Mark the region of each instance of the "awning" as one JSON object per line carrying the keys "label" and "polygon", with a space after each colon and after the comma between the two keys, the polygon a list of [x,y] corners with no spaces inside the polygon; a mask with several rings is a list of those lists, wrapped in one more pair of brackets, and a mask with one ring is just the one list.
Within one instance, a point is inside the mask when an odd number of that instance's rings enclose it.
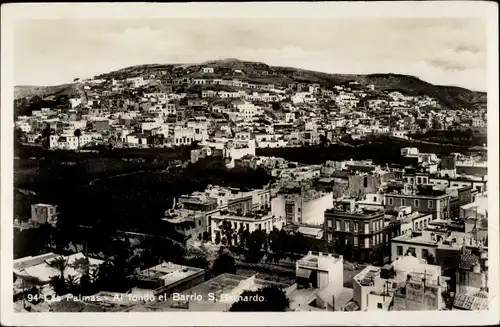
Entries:
{"label": "awning", "polygon": [[311,275],[312,271],[308,269],[306,269],[298,268],[296,276],[299,278],[304,278],[309,279]]}

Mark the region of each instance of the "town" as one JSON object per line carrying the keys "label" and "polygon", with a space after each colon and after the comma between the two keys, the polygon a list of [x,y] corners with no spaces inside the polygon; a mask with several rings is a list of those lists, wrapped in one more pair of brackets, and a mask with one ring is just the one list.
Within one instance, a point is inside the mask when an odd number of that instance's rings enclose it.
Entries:
{"label": "town", "polygon": [[[39,248],[24,249],[14,257],[14,299],[16,311],[49,312],[306,311],[488,310],[488,223],[486,141],[486,105],[458,108],[428,94],[412,94],[350,79],[338,84],[288,79],[273,67],[262,65],[246,65],[236,60],[221,60],[198,65],[157,65],[136,67],[73,82],[67,94],[16,100],[15,143],[29,155],[18,154],[15,161],[28,162],[31,170],[56,165],[49,173],[62,176],[83,164],[77,159],[107,162],[103,154],[114,157],[111,165],[131,168],[106,175],[84,182],[87,194],[98,194],[91,198],[40,196],[44,202],[24,201],[15,203],[14,234],[39,233],[30,239],[40,239]],[[384,141],[408,145],[395,148],[392,155],[359,153],[355,156],[323,160],[320,154],[337,145],[353,152],[361,145],[373,146]],[[280,156],[281,151],[300,153],[301,149],[317,157],[299,161]],[[14,185],[19,196],[37,196],[38,190],[28,189],[35,176],[21,186]],[[123,198],[109,203],[100,213],[98,191]],[[153,200],[142,202],[133,214],[125,206],[147,196]],[[431,146],[458,150],[436,153],[423,151]],[[49,177],[41,182],[40,190],[56,187]],[[75,175],[90,176],[93,168],[85,167]],[[153,215],[150,206],[158,206],[164,215]],[[59,193],[71,192],[73,185]]]}

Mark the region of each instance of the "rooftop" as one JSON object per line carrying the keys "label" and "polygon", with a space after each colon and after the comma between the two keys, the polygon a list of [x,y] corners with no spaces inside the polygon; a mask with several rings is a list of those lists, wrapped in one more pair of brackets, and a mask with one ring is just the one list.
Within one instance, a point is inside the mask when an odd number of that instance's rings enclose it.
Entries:
{"label": "rooftop", "polygon": [[364,287],[371,287],[371,294],[380,295],[387,295],[405,286],[409,278],[413,280],[422,280],[425,276],[427,284],[437,284],[441,275],[441,267],[439,266],[425,264],[415,257],[409,255],[401,257],[394,261],[391,265],[387,265],[383,267],[368,266],[357,275],[353,277],[353,281]]}
{"label": "rooftop", "polygon": [[[34,257],[29,257],[29,259],[23,260],[24,258],[16,260],[14,263],[14,270],[15,274],[23,278],[35,279],[42,283],[48,282],[52,277],[60,274],[60,270],[54,264],[59,258],[65,261],[64,277],[72,276],[78,278],[81,276],[85,265],[84,259],[87,257],[80,252],[67,256],[57,255],[52,253],[42,256]],[[88,257],[90,270],[95,270],[104,261]]]}
{"label": "rooftop", "polygon": [[[216,277],[180,293],[182,296],[195,295],[199,296],[199,300],[175,301],[171,298],[167,301],[157,303],[157,309],[164,311],[184,311],[188,309],[191,311],[228,311],[234,301],[243,291],[248,290],[254,291],[267,286],[275,286],[284,290],[290,286],[286,284],[278,283],[258,279],[254,276],[248,278],[243,276],[228,274],[222,274]],[[212,295],[215,299],[211,298]],[[225,297],[222,297],[223,293]]]}
{"label": "rooftop", "polygon": [[204,271],[203,269],[180,265],[169,262],[165,263],[162,263],[158,265],[142,271],[138,274],[140,278],[149,279],[159,279],[163,280],[165,286],[167,286],[182,280],[186,278]]}

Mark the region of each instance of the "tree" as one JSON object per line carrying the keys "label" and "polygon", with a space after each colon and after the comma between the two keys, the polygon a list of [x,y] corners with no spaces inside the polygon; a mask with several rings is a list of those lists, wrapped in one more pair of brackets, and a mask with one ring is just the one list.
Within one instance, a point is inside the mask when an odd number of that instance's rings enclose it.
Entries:
{"label": "tree", "polygon": [[80,148],[80,138],[82,134],[82,133],[80,129],[76,129],[74,132],[74,136],[77,137],[78,144],[77,146],[77,150],[81,149]]}
{"label": "tree", "polygon": [[214,275],[215,276],[226,273],[232,274],[236,274],[235,259],[225,250],[223,250],[217,259],[214,261],[212,270]]}
{"label": "tree", "polygon": [[256,291],[245,291],[240,295],[242,299],[232,305],[229,311],[234,312],[246,312],[250,311],[257,312],[284,312],[289,308],[290,302],[285,293],[277,287],[272,286],[268,286]]}
{"label": "tree", "polygon": [[287,238],[286,232],[282,230],[278,231],[275,227],[269,235],[269,241],[270,249],[273,253],[273,257],[275,262],[277,262],[282,258],[286,248],[285,249],[286,236]]}
{"label": "tree", "polygon": [[329,141],[325,135],[324,134],[320,134],[319,139],[320,137],[320,143],[321,147],[325,147],[328,146],[329,142]]}
{"label": "tree", "polygon": [[247,248],[245,252],[245,260],[249,262],[253,262],[254,263],[259,262],[263,255],[262,248],[266,241],[266,236],[264,232],[260,230],[254,230],[249,236],[247,240],[246,246]]}

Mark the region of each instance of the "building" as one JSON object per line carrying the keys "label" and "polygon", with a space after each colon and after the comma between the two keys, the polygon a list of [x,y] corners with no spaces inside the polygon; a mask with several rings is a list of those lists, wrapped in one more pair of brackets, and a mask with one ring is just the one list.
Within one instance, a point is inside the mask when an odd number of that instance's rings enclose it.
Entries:
{"label": "building", "polygon": [[256,276],[248,277],[230,274],[225,273],[211,279],[186,290],[172,295],[166,299],[150,304],[145,304],[146,308],[136,308],[137,311],[160,311],[189,312],[193,311],[214,312],[225,312],[229,311],[232,305],[237,302],[241,294],[245,291],[254,291],[269,286],[276,287],[282,290],[287,294],[290,286],[286,284],[273,282],[256,278]]}
{"label": "building", "polygon": [[95,135],[93,134],[83,134],[78,137],[72,134],[63,134],[59,135],[51,135],[49,138],[49,145],[50,149],[69,150],[76,150],[88,144],[94,139]]}
{"label": "building", "polygon": [[188,130],[190,127],[194,133],[193,139],[196,141],[202,142],[208,139],[208,123],[205,117],[194,117],[196,118],[189,119],[187,122],[187,126]]}
{"label": "building", "polygon": [[[418,259],[425,260],[429,263],[438,265],[443,268],[443,272],[447,272],[450,269],[454,270],[456,267],[456,259],[462,247],[479,254],[480,249],[487,251],[486,239],[477,239],[473,234],[457,231],[452,231],[453,222],[437,221],[431,221],[427,227],[420,232],[409,232],[396,237],[391,240],[391,261],[410,253]],[[445,274],[450,277],[448,273]]]}
{"label": "building", "polygon": [[456,293],[453,305],[454,309],[467,310],[487,310],[489,301],[488,290],[488,260],[487,253],[481,250],[478,256],[474,254],[462,247],[458,268],[456,271]]}
{"label": "building", "polygon": [[243,229],[251,233],[257,230],[263,231],[265,233],[269,233],[276,227],[279,231],[284,227],[285,220],[281,218],[275,218],[272,214],[264,212],[249,212],[246,214],[238,214],[227,211],[222,211],[219,213],[213,214],[210,219],[211,223],[210,231],[211,235],[211,240],[216,243],[221,242],[224,237],[227,244],[233,244],[239,241],[239,237],[238,230]]}
{"label": "building", "polygon": [[147,137],[149,137],[145,134],[139,133],[134,132],[126,135],[126,143],[128,143],[130,145],[135,145],[146,146],[147,144]]}
{"label": "building", "polygon": [[368,266],[353,278],[353,298],[359,307],[360,311],[398,311],[439,310],[444,308],[444,302],[441,294],[446,285],[441,275],[441,267],[423,263],[418,259],[412,256],[408,255],[382,267]]}
{"label": "building", "polygon": [[385,224],[384,210],[377,210],[361,209],[357,207],[354,198],[335,202],[332,209],[327,209],[324,214],[324,222],[325,236],[329,250],[330,251],[343,253],[347,260],[351,259],[357,262],[384,262],[384,248],[387,242],[384,236]]}
{"label": "building", "polygon": [[175,264],[171,262],[164,262],[156,266],[140,271],[137,275],[137,285],[135,290],[133,288],[132,293],[134,293],[138,289],[146,291],[140,293],[150,293],[156,296],[160,295],[169,296],[174,292],[181,292],[205,281],[205,272],[203,269]]}
{"label": "building", "polygon": [[342,287],[344,283],[343,270],[343,257],[326,253],[309,251],[308,254],[296,262],[296,283],[289,288],[288,296],[290,300],[290,309],[296,311],[344,311],[348,302],[352,300],[353,294],[352,289]]}
{"label": "building", "polygon": [[162,220],[174,225],[174,228],[177,232],[186,237],[186,239],[192,239],[203,240],[203,234],[207,229],[207,225],[205,216],[204,212],[200,211],[193,211],[180,208],[176,208],[174,209],[170,209],[165,212],[165,216]]}
{"label": "building", "polygon": [[299,224],[320,225],[323,223],[325,210],[332,207],[333,197],[332,193],[319,192],[313,189],[301,190],[294,192],[293,189],[284,194],[280,194],[272,200],[272,210],[274,215],[285,218],[287,224]]}
{"label": "building", "polygon": [[32,204],[31,207],[31,221],[39,224],[43,224],[47,223],[55,225],[57,221],[57,205],[41,204]]}
{"label": "building", "polygon": [[186,145],[190,145],[195,139],[195,132],[193,128],[187,128],[179,126],[176,126],[174,129],[173,142],[175,146]]}
{"label": "building", "polygon": [[297,283],[308,287],[317,288],[322,288],[328,285],[332,286],[334,285],[338,289],[343,289],[343,260],[342,256],[334,256],[328,253],[315,252],[309,251],[308,254],[296,262],[296,269]]}
{"label": "building", "polygon": [[449,201],[451,196],[444,191],[434,189],[430,187],[422,187],[418,189],[407,189],[405,184],[405,189],[398,191],[395,190],[391,193],[385,193],[385,206],[386,210],[394,210],[399,207],[406,206],[411,207],[412,211],[415,211],[423,213],[432,213],[434,219],[446,219],[450,217],[450,205]]}

